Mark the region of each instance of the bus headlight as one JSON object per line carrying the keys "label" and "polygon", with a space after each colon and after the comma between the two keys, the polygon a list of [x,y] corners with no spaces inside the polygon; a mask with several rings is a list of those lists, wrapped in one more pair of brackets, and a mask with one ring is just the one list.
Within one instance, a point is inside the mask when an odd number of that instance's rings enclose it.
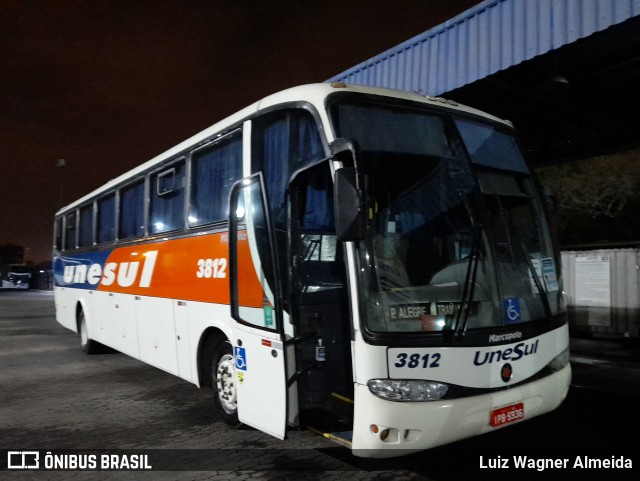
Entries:
{"label": "bus headlight", "polygon": [[446,393],[448,389],[448,385],[434,381],[418,380],[371,379],[367,384],[370,391],[375,395],[383,399],[393,401],[433,401],[441,399]]}
{"label": "bus headlight", "polygon": [[565,367],[569,363],[570,359],[570,355],[569,348],[567,348],[553,359],[549,362],[548,366],[551,370],[555,372],[559,371]]}

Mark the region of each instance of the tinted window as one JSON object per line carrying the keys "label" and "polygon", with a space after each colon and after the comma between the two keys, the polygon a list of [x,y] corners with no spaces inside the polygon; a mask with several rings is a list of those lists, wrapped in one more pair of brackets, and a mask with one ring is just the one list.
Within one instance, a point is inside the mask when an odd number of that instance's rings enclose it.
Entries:
{"label": "tinted window", "polygon": [[529,172],[524,159],[519,150],[515,138],[511,135],[498,131],[492,126],[471,121],[459,119],[455,121],[458,128],[473,162],[477,164],[493,168],[525,173]]}
{"label": "tinted window", "polygon": [[93,245],[93,204],[90,204],[81,208],[79,212],[80,216],[79,227],[79,239],[78,243],[80,247]]}
{"label": "tinted window", "polygon": [[325,156],[320,134],[314,119],[310,113],[304,110],[294,110],[278,112],[257,120],[253,132],[253,148],[252,171],[263,171],[268,189],[270,206],[276,223],[284,222],[285,206],[285,192],[290,175],[296,170],[308,162],[321,159]]}
{"label": "tinted window", "polygon": [[55,249],[59,251],[62,250],[62,218],[60,218],[62,217],[56,218],[55,223]]}
{"label": "tinted window", "polygon": [[115,195],[112,194],[99,200],[97,210],[97,242],[100,243],[111,242],[115,240]]}
{"label": "tinted window", "polygon": [[180,229],[184,227],[184,217],[185,165],[184,161],[180,161],[161,171],[151,175],[150,180],[151,192],[149,233],[160,233]]}
{"label": "tinted window", "polygon": [[120,192],[120,206],[119,229],[119,238],[123,239],[133,237],[144,236],[144,181],[140,181],[124,188]]}
{"label": "tinted window", "polygon": [[65,249],[74,249],[76,246],[76,213],[74,212],[67,215],[66,218],[66,222]]}
{"label": "tinted window", "polygon": [[189,216],[189,226],[195,226],[227,220],[228,216],[228,200],[230,188],[241,176],[242,154],[242,133],[239,131],[227,136],[213,145],[195,152],[192,157],[191,198]]}

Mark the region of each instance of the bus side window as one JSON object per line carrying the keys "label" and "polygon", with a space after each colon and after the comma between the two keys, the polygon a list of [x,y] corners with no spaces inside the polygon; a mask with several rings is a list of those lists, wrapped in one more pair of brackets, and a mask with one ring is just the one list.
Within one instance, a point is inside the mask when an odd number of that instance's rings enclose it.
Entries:
{"label": "bus side window", "polygon": [[57,252],[61,251],[63,246],[62,243],[62,234],[63,230],[62,221],[62,217],[58,217],[55,221],[55,234],[54,247]]}
{"label": "bus side window", "polygon": [[65,250],[76,249],[76,234],[77,230],[76,223],[76,212],[72,212],[66,216],[65,231],[66,229],[65,238]]}
{"label": "bus side window", "polygon": [[145,184],[143,179],[120,190],[120,196],[119,238],[124,239],[134,237],[139,237],[144,235],[144,202]]}
{"label": "bus side window", "polygon": [[78,246],[80,247],[91,246],[93,243],[93,204],[90,204],[80,208],[79,213],[80,217],[79,222],[79,227]]}
{"label": "bus side window", "polygon": [[308,111],[300,109],[275,112],[255,121],[253,130],[252,147],[252,172],[263,171],[272,214],[276,228],[284,227],[286,211],[285,193],[289,179],[292,173],[306,162],[322,159],[325,155],[320,133],[314,118]]}
{"label": "bus side window", "polygon": [[241,176],[242,170],[242,130],[237,130],[214,143],[196,151],[192,154],[191,185],[190,204],[188,220],[191,227],[226,221],[228,217],[228,200],[231,187]]}
{"label": "bus side window", "polygon": [[97,215],[97,243],[102,243],[113,242],[115,239],[115,193],[98,200]]}
{"label": "bus side window", "polygon": [[299,259],[298,266],[299,280],[302,294],[315,293],[344,286],[344,279],[342,246],[338,243],[335,228],[333,202],[333,183],[328,163],[323,163],[300,174],[294,187],[296,194],[292,208],[296,217],[295,224],[298,235],[295,245],[295,250]]}
{"label": "bus side window", "polygon": [[181,160],[162,170],[151,175],[151,192],[149,232],[153,234],[167,232],[184,228],[185,172],[185,161]]}
{"label": "bus side window", "polygon": [[314,232],[321,231],[324,233],[328,232],[335,233],[335,216],[333,206],[333,184],[330,171],[327,165],[324,165],[319,168],[314,169],[315,176],[311,177],[306,186],[304,215],[302,221],[302,226],[305,232]]}

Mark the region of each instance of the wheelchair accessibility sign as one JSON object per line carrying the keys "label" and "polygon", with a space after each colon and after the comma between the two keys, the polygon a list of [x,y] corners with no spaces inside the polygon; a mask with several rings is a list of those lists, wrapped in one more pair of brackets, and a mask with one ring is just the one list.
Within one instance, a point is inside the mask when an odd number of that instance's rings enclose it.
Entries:
{"label": "wheelchair accessibility sign", "polygon": [[520,307],[519,298],[516,297],[504,298],[503,304],[506,317],[505,322],[510,323],[521,322],[521,312]]}
{"label": "wheelchair accessibility sign", "polygon": [[244,347],[234,346],[234,354],[236,369],[243,371],[247,371],[246,355],[246,351]]}

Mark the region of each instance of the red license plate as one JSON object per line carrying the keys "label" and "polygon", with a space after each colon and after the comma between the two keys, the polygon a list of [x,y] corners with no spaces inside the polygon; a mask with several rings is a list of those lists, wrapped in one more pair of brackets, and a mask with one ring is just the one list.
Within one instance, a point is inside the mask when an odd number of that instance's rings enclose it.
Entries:
{"label": "red license plate", "polygon": [[524,418],[524,404],[521,402],[492,410],[491,414],[490,423],[492,427],[497,427],[502,425],[520,420]]}

